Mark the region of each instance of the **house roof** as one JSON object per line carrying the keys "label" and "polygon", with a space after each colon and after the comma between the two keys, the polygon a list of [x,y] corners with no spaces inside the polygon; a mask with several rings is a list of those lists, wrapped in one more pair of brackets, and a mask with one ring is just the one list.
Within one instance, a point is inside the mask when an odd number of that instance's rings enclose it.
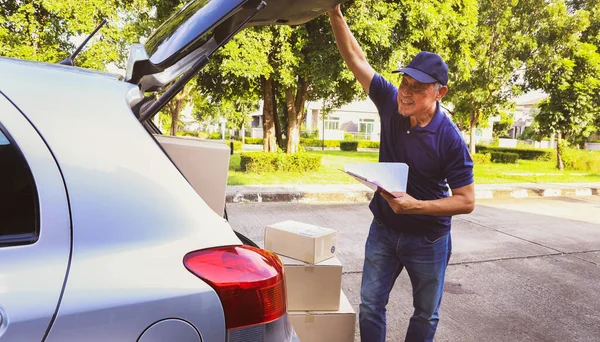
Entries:
{"label": "house roof", "polygon": [[533,90],[535,91],[531,91],[527,92],[516,98],[514,100],[517,106],[522,106],[533,105],[544,99],[548,97],[548,95],[547,94],[543,92],[538,90]]}

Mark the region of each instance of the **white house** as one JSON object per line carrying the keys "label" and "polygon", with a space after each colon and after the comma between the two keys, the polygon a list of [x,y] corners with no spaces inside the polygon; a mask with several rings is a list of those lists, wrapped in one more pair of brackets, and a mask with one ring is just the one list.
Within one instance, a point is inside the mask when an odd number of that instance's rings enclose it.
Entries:
{"label": "white house", "polygon": [[380,135],[380,121],[377,109],[370,99],[366,99],[353,102],[331,111],[327,114],[323,114],[323,102],[308,102],[306,106],[307,112],[305,123],[305,127],[307,131],[318,131],[318,137],[325,140],[343,140],[345,134],[352,134],[356,139],[364,140],[379,141]]}
{"label": "white house", "polygon": [[[306,131],[313,132],[318,131],[318,139],[323,139],[323,131],[325,135],[324,140],[343,140],[346,134],[352,134],[356,139],[375,141],[380,141],[380,119],[376,107],[372,101],[368,98],[364,100],[358,100],[338,108],[332,110],[327,114],[323,114],[323,102],[319,101],[306,103],[306,116],[304,124]],[[250,137],[263,138],[262,123],[262,103],[260,109],[251,114],[252,118],[251,129]],[[485,128],[476,129],[476,141],[492,141],[492,130],[493,122],[499,120],[499,118],[490,118],[489,126]],[[467,133],[465,137],[467,141],[469,137]]]}
{"label": "white house", "polygon": [[532,91],[522,95],[515,99],[516,106],[514,114],[513,113],[514,121],[513,125],[509,133],[510,137],[514,139],[518,138],[523,133],[524,129],[533,123],[534,118],[532,110],[536,107],[539,102],[547,97],[547,95],[540,91]]}
{"label": "white house", "polygon": [[[325,116],[323,121],[323,109],[322,102],[307,102],[305,106],[307,113],[306,118],[304,123],[306,131],[318,131],[319,140],[323,138],[323,131],[325,134],[325,140],[343,140],[345,134],[351,134],[358,138],[365,140],[379,141],[380,131],[380,124],[378,112],[371,100],[367,99],[368,100],[356,101],[333,110]],[[263,129],[262,104],[261,102],[259,110],[250,114],[252,117],[250,136],[254,138],[263,138]]]}
{"label": "white house", "polygon": [[[346,133],[358,139],[364,140],[379,141],[380,135],[380,120],[376,107],[369,98],[362,100],[358,100],[331,111],[323,116],[323,102],[306,102],[306,117],[304,123],[306,131],[318,131],[318,138],[323,140],[323,132],[325,135],[324,140],[343,140]],[[536,106],[538,102],[547,96],[542,92],[535,91],[524,94],[515,99],[516,107],[514,114],[514,124],[509,133],[513,139],[523,133],[524,128],[530,125],[533,121],[532,109]],[[476,143],[488,142],[493,140],[493,124],[501,120],[499,116],[489,117],[488,126],[475,129]],[[252,119],[250,136],[256,138],[263,138],[262,102],[258,111],[251,114]],[[465,132],[464,137],[467,142],[469,141],[469,133]]]}

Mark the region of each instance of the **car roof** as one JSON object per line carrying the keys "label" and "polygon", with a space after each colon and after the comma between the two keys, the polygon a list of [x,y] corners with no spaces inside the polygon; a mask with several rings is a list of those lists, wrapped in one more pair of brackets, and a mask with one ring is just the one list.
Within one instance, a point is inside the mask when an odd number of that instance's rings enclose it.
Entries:
{"label": "car roof", "polygon": [[[79,76],[116,80],[121,80],[122,76],[101,71],[57,64],[53,64],[45,62],[26,60],[0,56],[0,62],[4,65],[11,65],[15,67],[22,68],[21,70],[29,70],[29,72],[35,72],[36,69],[40,70],[42,69],[47,70],[52,72],[72,74],[81,75]],[[11,82],[18,81],[13,79]]]}

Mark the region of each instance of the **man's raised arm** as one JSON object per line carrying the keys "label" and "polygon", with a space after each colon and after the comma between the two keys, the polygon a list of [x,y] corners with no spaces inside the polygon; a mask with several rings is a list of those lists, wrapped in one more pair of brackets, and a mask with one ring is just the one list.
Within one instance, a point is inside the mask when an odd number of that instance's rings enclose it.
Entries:
{"label": "man's raised arm", "polygon": [[342,57],[350,70],[366,92],[369,94],[370,84],[375,72],[368,62],[364,53],[356,40],[352,34],[341,12],[339,3],[337,6],[329,10],[328,13],[338,48]]}

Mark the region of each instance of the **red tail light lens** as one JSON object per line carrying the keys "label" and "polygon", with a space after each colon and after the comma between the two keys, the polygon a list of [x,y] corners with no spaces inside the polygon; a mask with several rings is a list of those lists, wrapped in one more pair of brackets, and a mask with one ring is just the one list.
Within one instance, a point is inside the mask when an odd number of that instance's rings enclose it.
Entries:
{"label": "red tail light lens", "polygon": [[208,283],[217,293],[220,298],[224,310],[227,329],[235,328],[257,324],[270,322],[279,318],[286,313],[286,298],[283,273],[283,266],[277,256],[271,252],[248,246],[226,246],[216,248],[191,252],[184,257],[184,264],[188,270]]}

